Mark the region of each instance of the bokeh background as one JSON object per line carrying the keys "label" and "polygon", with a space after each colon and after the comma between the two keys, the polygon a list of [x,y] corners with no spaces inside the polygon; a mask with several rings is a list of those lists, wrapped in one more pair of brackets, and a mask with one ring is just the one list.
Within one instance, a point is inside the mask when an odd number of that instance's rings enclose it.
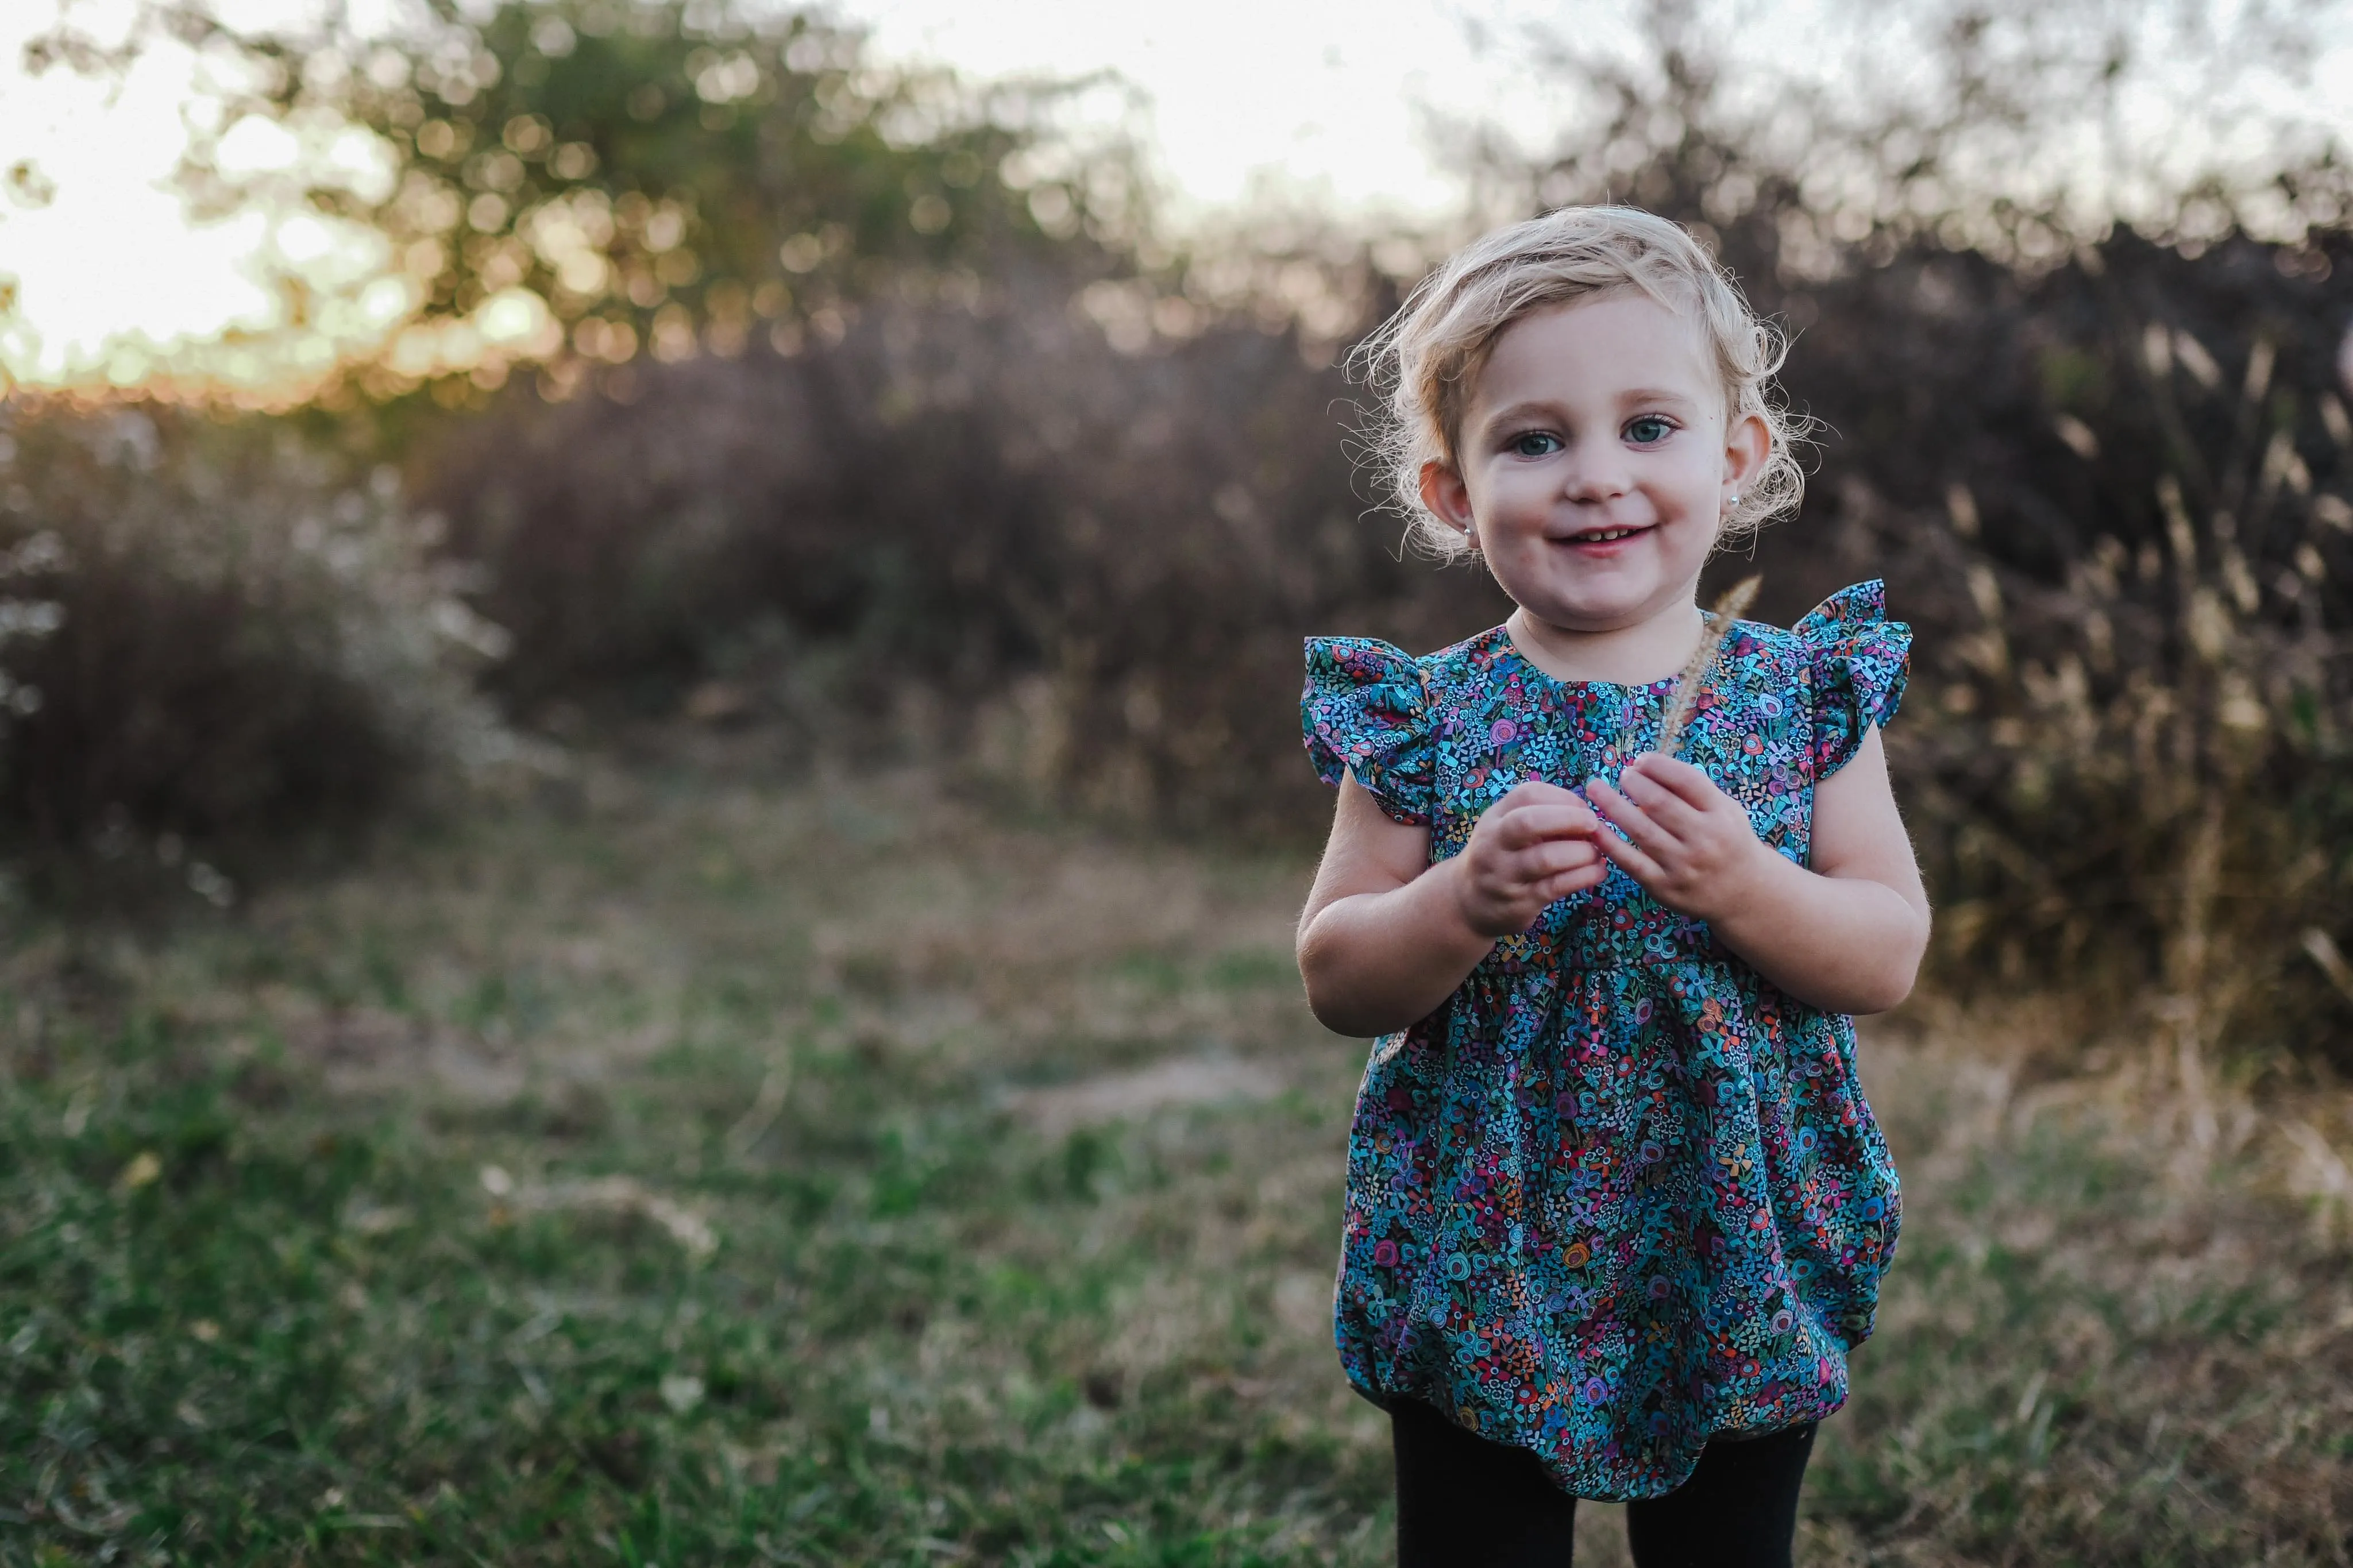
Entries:
{"label": "bokeh background", "polygon": [[[1784,383],[1815,432],[1806,508],[1711,576],[1765,573],[1760,615],[1786,624],[1837,586],[1878,575],[1920,642],[1889,753],[1939,914],[1923,995],[1867,1034],[1873,1088],[1911,1178],[1905,1247],[1852,1413],[1828,1427],[1804,1530],[1814,1562],[2337,1563],[2353,1552],[2352,1058],[2353,721],[2353,18],[2333,5],[2052,3],[1242,5],[1121,20],[1080,8],[565,0],[308,7],[223,2],[12,12],[0,95],[0,1562],[1378,1562],[1388,1529],[1381,1421],[1340,1385],[1325,1328],[1341,1140],[1360,1048],[1314,1026],[1288,963],[1288,930],[1329,805],[1297,750],[1300,637],[1346,631],[1434,648],[1502,617],[1491,583],[1413,558],[1358,466],[1349,349],[1450,247],[1487,226],[1571,201],[1630,201],[1688,223],[1795,340]],[[1618,1553],[1609,1510],[1590,1509],[1588,1555]]]}

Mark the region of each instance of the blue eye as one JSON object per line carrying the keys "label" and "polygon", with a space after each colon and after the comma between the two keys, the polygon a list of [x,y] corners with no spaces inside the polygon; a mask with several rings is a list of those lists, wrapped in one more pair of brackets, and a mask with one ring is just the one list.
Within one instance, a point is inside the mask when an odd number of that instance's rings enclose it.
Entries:
{"label": "blue eye", "polygon": [[1511,448],[1517,455],[1529,458],[1537,458],[1550,455],[1562,447],[1558,437],[1547,432],[1527,432],[1514,438]]}
{"label": "blue eye", "polygon": [[1665,418],[1656,416],[1643,416],[1630,422],[1626,430],[1626,438],[1639,445],[1652,445],[1663,440],[1673,432],[1674,426]]}

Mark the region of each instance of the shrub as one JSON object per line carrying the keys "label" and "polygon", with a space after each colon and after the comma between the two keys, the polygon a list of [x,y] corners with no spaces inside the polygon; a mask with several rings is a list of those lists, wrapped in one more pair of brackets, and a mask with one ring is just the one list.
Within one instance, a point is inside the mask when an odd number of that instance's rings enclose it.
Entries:
{"label": "shrub", "polygon": [[[400,266],[392,280],[354,275],[349,289],[406,289],[416,310],[389,342],[347,366],[320,395],[341,409],[369,400],[416,415],[422,386],[444,407],[479,405],[511,374],[566,388],[644,353],[663,362],[828,335],[846,313],[907,278],[971,285],[1018,265],[1046,263],[1082,280],[1117,268],[1146,218],[1140,172],[1114,137],[1081,148],[1050,129],[1068,89],[1043,83],[975,87],[939,68],[885,61],[820,9],[707,0],[499,0],[484,6],[422,8],[392,29],[331,10],[290,31],[238,32],[197,0],[173,11],[178,24],[201,16],[209,47],[244,58],[184,170],[192,191],[216,205],[274,199],[287,174],[232,175],[219,152],[249,117],[301,126],[339,121],[368,133],[385,167],[380,178],[323,164],[296,174],[311,204],[380,232]],[[301,270],[288,286],[319,290],[317,275]],[[67,48],[70,26],[41,48]]]}
{"label": "shrub", "polygon": [[[1937,880],[1947,957],[1999,976],[2158,988],[2179,1038],[2344,1053],[2342,972],[2309,958],[2316,931],[2325,954],[2353,919],[2345,764],[2353,702],[2353,650],[2340,628],[2353,614],[2353,438],[2336,372],[2336,330],[2348,297],[2345,236],[2316,236],[2308,248],[2232,242],[2195,257],[2123,235],[2038,279],[2000,276],[1926,252],[1905,255],[1825,309],[1810,374],[1828,383],[1875,359],[1883,395],[1901,377],[1926,408],[1892,438],[1858,440],[1836,461],[1841,526],[1889,560],[1901,598],[1938,634],[1924,645],[1911,731],[1896,752]],[[1906,321],[1883,300],[1946,289],[1956,304],[1941,321],[1914,306]],[[1874,377],[1854,374],[1836,412],[1863,414]]]}
{"label": "shrub", "polygon": [[227,428],[161,409],[92,410],[21,399],[0,408],[0,688],[8,707],[0,739],[0,828],[17,855],[53,878],[70,865],[150,858],[186,869],[191,887],[220,901],[232,888],[221,866],[245,866],[359,827],[450,765],[488,763],[510,745],[470,686],[468,669],[501,652],[504,637],[456,596],[463,574],[432,559],[433,526],[404,510],[390,471],[352,486],[282,429],[256,422]]}
{"label": "shrub", "polygon": [[[2060,216],[2009,210],[2010,253],[2000,260],[1899,209],[1848,246],[1827,246],[1795,172],[1760,162],[1688,79],[1670,141],[1629,172],[1576,188],[1587,199],[1644,198],[1713,236],[1758,304],[1800,328],[1785,379],[1794,405],[1826,427],[1805,515],[1759,542],[1769,618],[1793,616],[1828,588],[1865,574],[1889,577],[1896,612],[1921,630],[1906,716],[1890,733],[1891,754],[1940,910],[1939,958],[1956,983],[2055,984],[2108,997],[2161,997],[2112,1015],[2174,1041],[2189,1062],[2212,1045],[2352,1058],[2353,974],[2335,954],[2353,919],[2344,763],[2353,707],[2353,431],[2343,399],[2341,335],[2353,301],[2353,238],[2336,163],[2280,179],[2282,190],[2341,225],[2266,243],[2238,231],[2160,244],[2123,226],[2068,242]],[[1723,194],[1735,182],[1752,204],[1733,211]]]}
{"label": "shrub", "polygon": [[862,312],[841,342],[801,353],[642,367],[629,405],[597,397],[549,406],[521,397],[428,460],[428,497],[452,515],[452,541],[488,569],[487,614],[516,633],[515,653],[491,678],[523,710],[626,690],[663,707],[714,677],[821,730],[923,691],[939,747],[1055,795],[1177,824],[1295,829],[1324,808],[1296,749],[1301,635],[1346,626],[1432,647],[1491,624],[1503,603],[1480,578],[1400,562],[1388,529],[1362,523],[1346,454],[1345,384],[1304,361],[1293,336],[1233,324],[1133,355],[1061,311],[903,302]]}
{"label": "shrub", "polygon": [[[647,5],[624,38],[606,6],[514,0],[447,28],[474,44],[386,89],[369,72],[269,73],[256,110],[344,113],[387,134],[404,169],[393,196],[343,207],[384,227],[419,272],[428,335],[446,348],[503,287],[540,289],[575,331],[510,358],[546,368],[474,424],[425,425],[408,461],[454,523],[449,549],[490,566],[483,606],[518,639],[495,687],[522,710],[617,695],[716,714],[764,703],[831,734],[871,714],[1034,788],[1171,821],[1309,831],[1324,809],[1295,751],[1298,636],[1345,629],[1433,647],[1492,622],[1503,604],[1475,575],[1401,564],[1344,457],[1351,389],[1281,324],[1381,306],[1366,252],[1284,255],[1266,237],[1187,260],[1148,241],[1130,162],[1086,159],[951,81],[852,70],[860,42],[787,12],[755,28],[725,6]],[[1841,582],[1882,574],[1921,635],[1914,699],[1890,742],[1944,915],[1942,957],[1957,978],[2067,981],[2161,993],[2189,1054],[2225,1036],[2322,1050],[2353,1016],[2353,971],[2333,956],[2353,917],[2342,786],[2353,463],[2332,366],[2353,292],[2349,165],[2326,146],[2255,183],[2134,163],[2149,237],[2108,224],[2019,162],[2114,90],[2126,57],[2037,53],[2034,17],[1957,18],[1922,93],[1852,116],[1817,94],[1734,94],[1688,6],[1645,11],[1654,58],[1620,69],[1551,53],[1596,116],[1550,153],[1482,150],[1482,190],[1529,205],[1628,199],[1689,223],[1798,333],[1787,384],[1827,430],[1805,515],[1760,542],[1767,616],[1787,620]],[[449,405],[489,397],[510,366],[498,356],[346,384],[384,398],[422,378]],[[711,101],[697,83],[739,44],[746,98]],[[479,204],[488,226],[461,246],[438,239]]]}
{"label": "shrub", "polygon": [[[1774,616],[1786,621],[1841,582],[1882,574],[1921,635],[1913,694],[1892,751],[1942,911],[1941,959],[1955,980],[2082,984],[2199,999],[2199,1039],[2331,1051],[2349,1000],[2310,952],[2314,931],[2353,941],[2353,862],[2346,858],[2347,620],[2353,617],[2353,469],[2334,357],[2353,278],[2342,236],[2286,247],[2238,238],[2195,253],[2121,232],[2037,273],[1916,237],[1882,258],[1785,278],[1769,250],[1736,257],[1761,303],[1807,320],[1788,377],[1797,405],[1828,424],[1806,515],[1759,543]],[[1050,789],[1171,819],[1312,831],[1324,808],[1298,761],[1291,705],[1300,634],[1347,629],[1434,647],[1493,621],[1504,606],[1481,578],[1396,560],[1388,528],[1367,521],[1344,453],[1349,388],[1276,336],[1240,323],[1128,354],[1067,313],[900,302],[870,310],[838,345],[648,370],[633,403],[512,404],[433,479],[463,549],[492,564],[491,614],[520,635],[500,682],[525,704],[631,683],[667,700],[714,674],[805,703],[821,670],[836,700],[807,712],[884,711],[910,688],[945,696],[946,744]]]}

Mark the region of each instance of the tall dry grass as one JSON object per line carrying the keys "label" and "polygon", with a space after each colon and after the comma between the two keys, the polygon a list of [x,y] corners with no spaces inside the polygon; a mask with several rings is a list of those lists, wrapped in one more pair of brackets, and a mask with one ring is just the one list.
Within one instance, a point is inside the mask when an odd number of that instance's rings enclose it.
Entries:
{"label": "tall dry grass", "polygon": [[633,401],[512,402],[427,463],[428,498],[449,513],[458,547],[491,572],[483,609],[518,639],[493,682],[526,715],[564,705],[669,712],[703,689],[704,711],[772,715],[796,726],[812,751],[882,736],[1042,798],[1179,828],[1293,834],[1321,808],[1320,789],[1294,760],[1300,635],[1340,624],[1437,647],[1500,616],[1503,602],[1482,579],[1398,560],[1385,526],[1364,524],[1348,458],[1345,383],[1303,357],[1296,331],[1236,321],[1140,353],[1122,352],[1040,278],[1038,301],[1017,308],[930,297],[869,306],[837,346],[644,369]]}
{"label": "tall dry grass", "polygon": [[[347,1563],[573,1563],[628,1542],[647,1561],[725,1560],[1379,1563],[1391,1550],[1386,1426],[1345,1385],[1331,1349],[1330,1292],[1348,1113],[1365,1050],[1318,1029],[1299,998],[1289,941],[1306,861],[1008,820],[916,770],[777,783],[770,734],[688,731],[640,764],[589,759],[565,809],[509,807],[339,879],[263,892],[240,918],[156,936],[55,926],[0,963],[0,1436],[1,1551]],[[2344,1173],[2353,1102],[2341,1089],[2285,1107],[2218,1074],[2206,1146],[2168,1058],[2086,1043],[2085,1009],[1978,1000],[1868,1026],[1859,1060],[1905,1182],[1905,1230],[1848,1409],[1826,1424],[1806,1491],[1806,1562],[1845,1565],[2338,1563],[2353,1498],[2353,1288]],[[1612,1510],[1593,1508],[1578,1561],[1613,1562]]]}
{"label": "tall dry grass", "polygon": [[[1788,376],[1797,404],[1826,423],[1807,512],[1715,570],[1767,573],[1767,616],[1786,621],[1841,584],[1881,574],[1920,636],[1913,690],[1890,744],[1942,913],[1940,962],[1956,983],[2099,987],[2180,1056],[2333,1053],[2353,998],[2310,953],[2353,939],[2340,770],[2348,694],[2342,622],[2353,617],[2353,481],[2332,317],[2348,288],[2337,238],[2303,249],[2240,240],[2195,255],[2121,234],[2035,276],[1928,245],[1831,277],[1782,281],[1766,255],[1742,268],[1762,304],[1809,317]],[[1295,758],[1296,639],[1341,628],[1432,648],[1493,623],[1508,606],[1483,578],[1398,558],[1392,522],[1368,516],[1346,453],[1355,388],[1301,357],[1296,337],[1237,323],[1127,353],[1085,319],[912,299],[871,309],[838,346],[648,370],[635,402],[516,403],[438,455],[430,479],[464,552],[491,565],[484,609],[519,638],[498,682],[524,713],[565,704],[786,715],[811,750],[875,734],[1052,800],[1147,822],[1311,835],[1324,805]]]}
{"label": "tall dry grass", "polygon": [[354,480],[288,429],[253,421],[229,426],[158,408],[90,408],[20,397],[0,406],[0,833],[19,868],[52,889],[178,882],[216,904],[233,900],[238,876],[343,841],[417,791],[515,758],[519,744],[473,687],[474,673],[505,650],[506,635],[468,606],[464,568],[436,554],[438,523],[407,509],[390,469]]}
{"label": "tall dry grass", "polygon": [[[795,206],[791,239],[831,233],[790,332],[723,331],[698,316],[786,264],[757,202],[737,233],[688,196],[776,176],[745,137],[842,70],[790,17],[760,37],[776,97],[690,107],[683,76],[648,122],[611,91],[627,51],[681,72],[725,9],[647,6],[642,40],[566,2],[501,7],[465,71],[382,91],[332,71],[390,132],[418,117],[413,172],[442,194],[399,220],[442,222],[494,165],[536,202],[570,179],[684,204],[668,274],[621,228],[598,274],[670,348],[534,385],[464,383],[462,417],[396,399],[343,434],[397,451],[414,489],[451,521],[430,571],[432,615],[512,634],[483,681],[513,716],[570,733],[617,714],[776,720],[806,759],[830,749],[915,752],[1028,798],[1158,826],[1306,839],[1327,806],[1296,752],[1297,639],[1343,630],[1434,648],[1502,617],[1492,584],[1406,560],[1348,457],[1358,400],[1333,353],[1394,302],[1415,251],[1299,225],[1186,256],[1134,226],[1046,224],[1013,176],[1089,184],[1066,153],[976,120],[915,159],[1021,152],[973,191],[1023,237],[1012,249],[956,249],[987,227],[918,235],[880,98],[822,163],[854,195],[888,168],[892,198],[834,226]],[[2353,605],[2353,442],[2337,364],[2353,283],[2344,160],[2290,149],[2265,181],[2166,185],[2146,235],[1961,180],[1957,150],[2021,142],[2080,107],[2066,61],[1989,75],[2008,12],[1955,28],[1941,102],[1867,124],[1799,98],[1760,121],[1683,6],[1648,7],[1656,59],[1610,75],[1559,57],[1563,90],[1601,109],[1540,153],[1473,146],[1482,188],[1501,205],[1630,199],[1691,224],[1796,337],[1788,391],[1824,427],[1805,514],[1757,544],[1768,617],[1788,620],[1843,583],[1879,574],[1920,635],[1914,692],[1890,743],[1942,913],[1940,960],[1954,984],[2094,988],[2194,1080],[2212,1056],[2338,1059],[2353,1013],[2343,648]],[[321,744],[283,703],[262,729],[182,726],[196,697],[159,701],[108,761],[55,761],[22,810],[49,840],[85,842],[134,772],[189,795],[217,752],[216,805],[125,807],[158,833],[375,787],[367,736]],[[450,308],[543,265],[491,235],[434,254]],[[530,116],[567,71],[601,83],[567,163]],[[286,624],[285,647],[327,647],[306,589],[206,626]],[[69,731],[52,708],[19,726],[55,759],[100,757],[97,728]],[[191,489],[177,505],[227,560],[242,521]],[[174,661],[145,654],[106,702],[173,689]],[[493,102],[531,158],[465,153],[457,120],[488,150]],[[407,675],[369,690],[452,691],[412,644]],[[284,76],[274,110],[332,107]],[[64,646],[23,631],[7,658]]]}
{"label": "tall dry grass", "polygon": [[[1998,981],[2054,983],[2137,999],[2131,1025],[2164,1036],[2189,1087],[2217,1049],[2237,1058],[2295,1051],[2345,1062],[2348,990],[2329,956],[2353,912],[2342,771],[2348,698],[2346,573],[2353,568],[2348,426],[2328,334],[2284,331],[2277,317],[2246,336],[2201,339],[2178,309],[2135,310],[2091,257],[2046,286],[2104,307],[2072,338],[2040,345],[2053,477],[2077,493],[2065,532],[2020,526],[2045,499],[2005,485],[2001,472],[1954,473],[1935,512],[1896,506],[1858,483],[1842,507],[1892,553],[1901,592],[1926,601],[1943,635],[1927,646],[1898,761],[1937,869],[1946,959]],[[2278,250],[2236,261],[2293,260]]]}

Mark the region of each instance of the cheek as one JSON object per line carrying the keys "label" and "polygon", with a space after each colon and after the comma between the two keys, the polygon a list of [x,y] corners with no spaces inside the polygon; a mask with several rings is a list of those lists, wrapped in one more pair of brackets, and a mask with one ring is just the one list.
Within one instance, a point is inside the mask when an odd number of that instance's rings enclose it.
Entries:
{"label": "cheek", "polygon": [[1722,520],[1722,497],[1717,473],[1701,463],[1678,462],[1670,472],[1661,474],[1651,492],[1655,505],[1673,520],[1685,524],[1712,542]]}
{"label": "cheek", "polygon": [[1482,473],[1466,488],[1472,509],[1484,525],[1495,529],[1510,528],[1517,520],[1543,510],[1546,495],[1541,485],[1531,483],[1525,468],[1492,469]]}
{"label": "cheek", "polygon": [[1715,448],[1702,449],[1696,445],[1677,454],[1662,477],[1662,488],[1670,489],[1690,506],[1712,510],[1716,504],[1721,473]]}

